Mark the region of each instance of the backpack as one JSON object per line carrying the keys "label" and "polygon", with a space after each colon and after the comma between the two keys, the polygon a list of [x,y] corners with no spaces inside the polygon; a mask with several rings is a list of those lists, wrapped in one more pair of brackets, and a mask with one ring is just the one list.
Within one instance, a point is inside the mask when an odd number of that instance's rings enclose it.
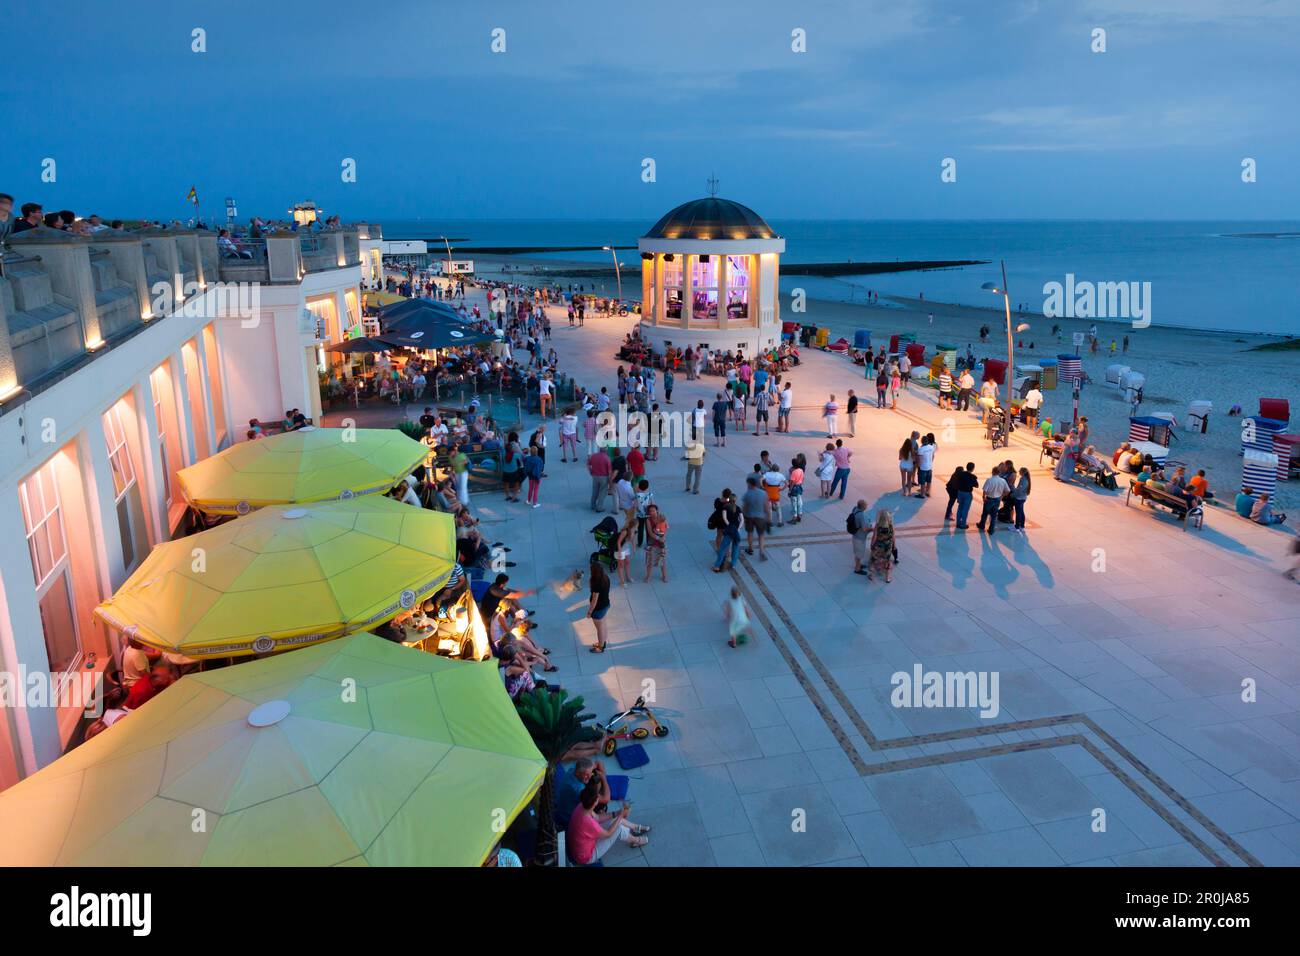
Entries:
{"label": "backpack", "polygon": [[848,534],[855,535],[859,530],[857,521],[858,509],[854,508],[848,515],[846,522],[846,530]]}

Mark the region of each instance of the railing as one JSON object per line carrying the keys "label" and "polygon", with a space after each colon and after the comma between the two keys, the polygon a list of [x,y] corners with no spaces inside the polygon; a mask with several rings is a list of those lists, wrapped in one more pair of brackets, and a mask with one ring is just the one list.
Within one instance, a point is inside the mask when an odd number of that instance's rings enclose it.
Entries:
{"label": "railing", "polygon": [[231,237],[234,249],[218,245],[219,258],[236,265],[240,261],[265,263],[267,258],[266,241],[262,238],[237,238]]}

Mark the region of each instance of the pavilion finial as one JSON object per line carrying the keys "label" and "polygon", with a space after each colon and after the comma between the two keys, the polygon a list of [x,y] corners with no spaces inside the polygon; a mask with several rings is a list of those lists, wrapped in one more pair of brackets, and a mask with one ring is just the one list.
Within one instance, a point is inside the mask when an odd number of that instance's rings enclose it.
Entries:
{"label": "pavilion finial", "polygon": [[717,194],[718,180],[716,176],[711,174],[710,178],[707,181],[708,189],[710,197],[716,198]]}

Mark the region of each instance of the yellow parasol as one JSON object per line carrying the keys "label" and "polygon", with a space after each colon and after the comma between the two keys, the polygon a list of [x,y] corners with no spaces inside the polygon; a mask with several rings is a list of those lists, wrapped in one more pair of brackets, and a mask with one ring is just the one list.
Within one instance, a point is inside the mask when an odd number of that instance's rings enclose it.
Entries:
{"label": "yellow parasol", "polygon": [[177,473],[183,495],[194,508],[211,515],[237,515],[268,505],[322,501],[387,492],[429,456],[429,448],[396,429],[325,428],[310,427],[236,444]]}
{"label": "yellow parasol", "polygon": [[0,866],[326,866],[331,865],[476,866],[482,863],[505,827],[528,804],[542,779],[546,765],[505,692],[494,663],[459,663],[393,644],[368,633],[326,645],[186,677],[96,736],[0,795]]}
{"label": "yellow parasol", "polygon": [[275,506],[189,537],[166,542],[154,548],[113,597],[96,607],[95,614],[115,629],[150,646],[200,659],[267,653],[317,643],[378,626],[433,595],[448,582],[456,559],[455,523],[450,515],[403,504],[381,495],[301,506]]}

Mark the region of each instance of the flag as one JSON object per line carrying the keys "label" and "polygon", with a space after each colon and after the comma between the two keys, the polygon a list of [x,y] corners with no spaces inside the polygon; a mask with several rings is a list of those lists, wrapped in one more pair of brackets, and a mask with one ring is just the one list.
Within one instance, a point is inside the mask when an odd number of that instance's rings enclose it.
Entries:
{"label": "flag", "polygon": [[199,204],[196,186],[192,186],[186,197],[186,199],[194,204],[197,208]]}

